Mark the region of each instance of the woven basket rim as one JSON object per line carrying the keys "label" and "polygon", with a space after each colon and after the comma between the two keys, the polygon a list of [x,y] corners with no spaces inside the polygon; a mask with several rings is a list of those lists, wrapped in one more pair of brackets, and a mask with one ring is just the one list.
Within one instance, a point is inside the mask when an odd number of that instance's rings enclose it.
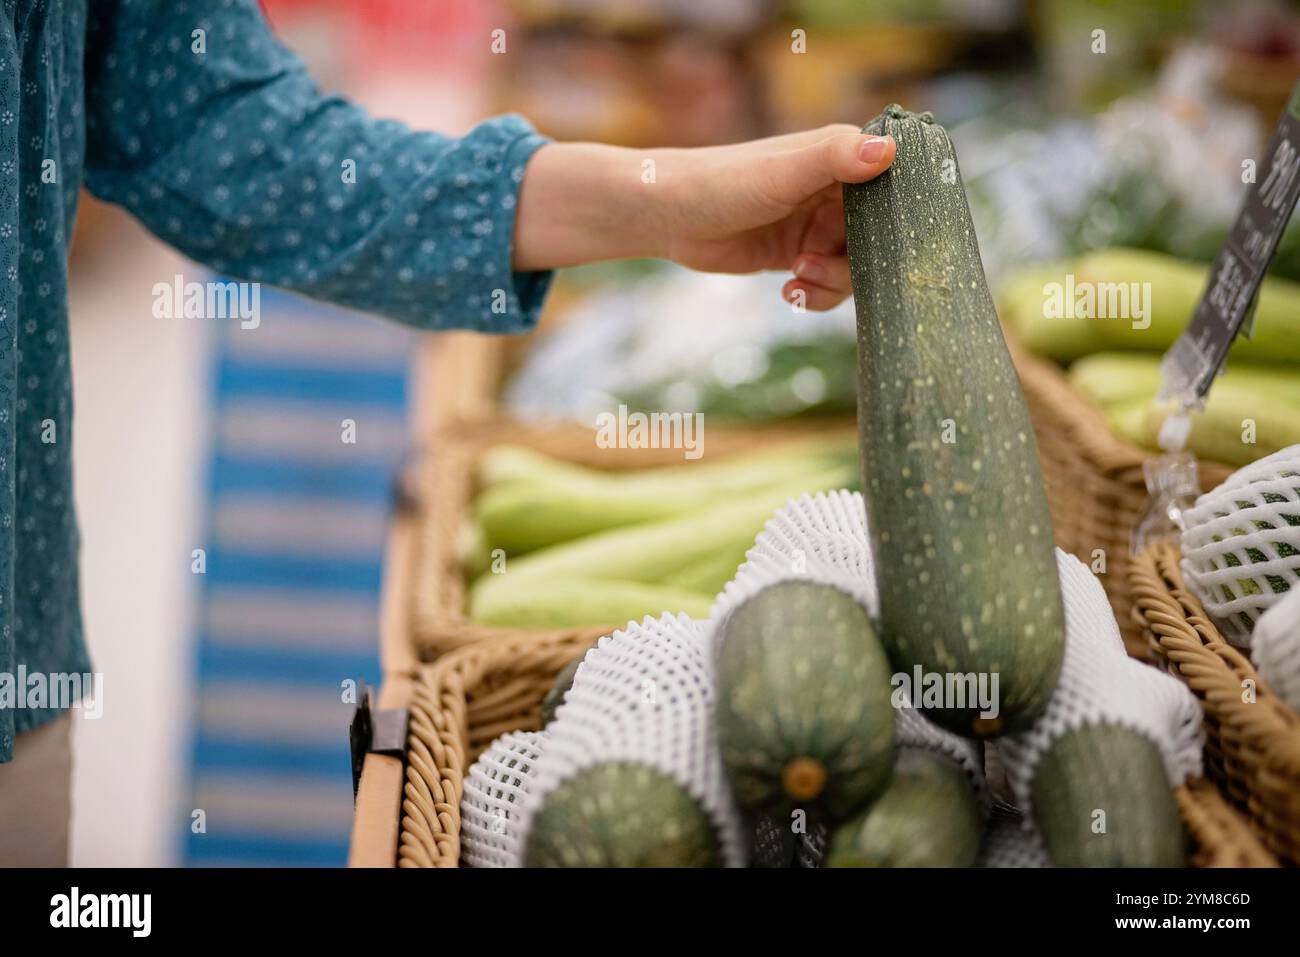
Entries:
{"label": "woven basket rim", "polygon": [[[421,667],[416,673],[410,709],[411,716],[397,863],[398,867],[460,867],[460,808],[465,776],[488,740],[508,731],[535,730],[540,726],[540,701],[561,669],[591,644],[570,636],[526,634],[497,636],[447,653],[435,663]],[[1193,862],[1198,866],[1277,866],[1277,861],[1213,784],[1200,778],[1174,790],[1193,848]],[[471,735],[475,693],[490,683],[493,722]],[[502,706],[502,697],[513,698],[515,709]]]}
{"label": "woven basket rim", "polygon": [[[1272,851],[1295,863],[1300,863],[1300,716],[1273,691],[1244,654],[1227,642],[1183,579],[1180,548],[1170,541],[1151,545],[1135,558],[1130,574],[1135,596],[1134,617],[1140,621],[1171,673],[1183,679],[1199,699],[1206,717],[1207,753],[1214,755],[1230,796],[1250,810],[1250,816]],[[1244,700],[1243,690],[1253,689],[1254,701]]]}

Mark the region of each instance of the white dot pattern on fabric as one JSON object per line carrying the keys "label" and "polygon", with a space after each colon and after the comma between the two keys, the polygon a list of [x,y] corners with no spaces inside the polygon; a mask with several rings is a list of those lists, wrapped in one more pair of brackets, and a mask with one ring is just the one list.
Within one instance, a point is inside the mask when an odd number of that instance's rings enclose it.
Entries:
{"label": "white dot pattern on fabric", "polygon": [[[547,141],[518,116],[498,117],[455,139],[377,118],[336,96],[321,94],[302,63],[274,36],[256,0],[5,0],[0,27],[0,496],[0,673],[78,674],[93,671],[83,638],[77,568],[80,540],[72,500],[73,404],[67,309],[67,253],[83,184],[100,199],[121,205],[163,240],[209,268],[234,278],[262,281],[425,328],[468,328],[500,333],[524,331],[535,324],[551,274],[511,272],[515,202],[530,155]],[[11,758],[13,736],[58,715],[56,707],[0,708],[0,764]],[[133,433],[127,422],[121,435],[128,446],[151,440]],[[192,45],[197,28],[206,32],[202,51]]]}
{"label": "white dot pattern on fabric", "polygon": [[1127,656],[1113,613],[1099,580],[1076,558],[1057,549],[1057,563],[1066,621],[1066,648],[1062,671],[1048,708],[1029,731],[999,738],[997,742],[1018,807],[1028,815],[1032,812],[1031,786],[1039,761],[1058,737],[1071,730],[1090,725],[1119,725],[1141,733],[1160,748],[1171,786],[1180,786],[1187,778],[1200,775],[1203,737],[1201,708],[1184,682]]}
{"label": "white dot pattern on fabric", "polygon": [[631,762],[655,769],[674,780],[699,801],[714,823],[726,865],[743,866],[746,852],[739,817],[725,779],[713,729],[714,680],[705,649],[704,628],[684,615],[657,618],[648,618],[602,638],[587,654],[546,733],[545,752],[521,817],[517,850],[510,863],[516,866],[523,864],[522,852],[532,820],[550,792],[583,769],[611,762]]}
{"label": "white dot pattern on fabric", "polygon": [[1181,567],[1187,582],[1226,638],[1237,646],[1250,647],[1252,631],[1260,616],[1300,583],[1300,444],[1278,451],[1235,472],[1217,488],[1200,496],[1193,507],[1183,512],[1184,531],[1181,537],[1183,556]]}
{"label": "white dot pattern on fabric", "polygon": [[528,801],[539,770],[547,732],[511,732],[495,740],[472,767],[466,779],[461,804],[461,863],[471,867],[510,867],[521,858],[522,846],[519,827],[523,808]]}

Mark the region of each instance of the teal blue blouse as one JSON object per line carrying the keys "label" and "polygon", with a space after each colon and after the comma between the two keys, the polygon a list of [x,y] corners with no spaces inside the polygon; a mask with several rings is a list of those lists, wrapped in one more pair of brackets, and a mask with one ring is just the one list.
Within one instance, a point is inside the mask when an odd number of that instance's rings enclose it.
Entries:
{"label": "teal blue blouse", "polygon": [[72,500],[72,405],[67,316],[67,252],[80,186],[129,210],[159,237],[218,272],[384,315],[421,328],[519,332],[534,324],[550,275],[511,272],[511,244],[515,204],[526,160],[545,141],[517,116],[492,119],[458,140],[372,118],[340,98],[320,95],[299,61],[274,39],[253,0],[0,0],[0,430],[0,762],[11,760],[14,735],[58,715],[57,707],[17,707],[3,695],[21,675],[87,673],[78,592],[78,531]]}

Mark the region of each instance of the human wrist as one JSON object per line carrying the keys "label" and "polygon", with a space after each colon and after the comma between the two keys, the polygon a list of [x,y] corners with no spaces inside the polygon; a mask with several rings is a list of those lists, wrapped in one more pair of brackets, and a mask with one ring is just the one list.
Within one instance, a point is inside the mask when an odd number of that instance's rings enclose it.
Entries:
{"label": "human wrist", "polygon": [[663,181],[660,170],[662,150],[639,150],[589,143],[550,143],[538,149],[529,160],[520,190],[514,237],[514,266],[519,271],[555,268],[596,261],[660,256],[667,247],[666,228],[669,184]]}

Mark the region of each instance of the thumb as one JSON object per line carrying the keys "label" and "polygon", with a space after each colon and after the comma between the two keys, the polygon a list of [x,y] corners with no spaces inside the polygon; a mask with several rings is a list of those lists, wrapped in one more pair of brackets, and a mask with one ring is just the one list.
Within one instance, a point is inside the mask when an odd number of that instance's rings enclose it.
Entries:
{"label": "thumb", "polygon": [[896,145],[892,137],[870,136],[858,133],[835,134],[798,150],[769,156],[766,162],[771,194],[787,205],[794,206],[837,182],[858,183],[873,179],[889,167],[895,157]]}

